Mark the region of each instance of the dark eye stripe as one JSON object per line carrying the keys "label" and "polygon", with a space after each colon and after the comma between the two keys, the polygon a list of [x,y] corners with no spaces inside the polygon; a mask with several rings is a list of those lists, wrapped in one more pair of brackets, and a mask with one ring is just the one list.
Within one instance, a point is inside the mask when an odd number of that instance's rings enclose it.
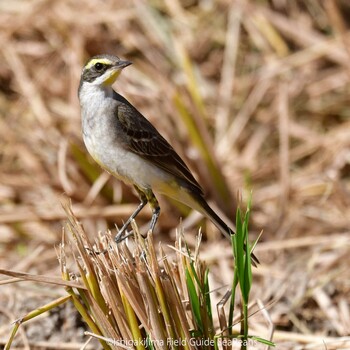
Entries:
{"label": "dark eye stripe", "polygon": [[107,64],[99,62],[96,62],[91,68],[85,69],[83,72],[83,77],[82,75],[83,80],[88,82],[92,82],[97,78],[100,76],[101,76],[112,66]]}

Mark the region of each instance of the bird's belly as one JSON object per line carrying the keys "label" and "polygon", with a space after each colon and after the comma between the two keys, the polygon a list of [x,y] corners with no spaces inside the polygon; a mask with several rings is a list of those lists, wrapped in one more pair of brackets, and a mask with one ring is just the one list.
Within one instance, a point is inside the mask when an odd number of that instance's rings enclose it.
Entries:
{"label": "bird's belly", "polygon": [[94,136],[90,133],[88,133],[89,137],[84,134],[84,140],[86,147],[93,158],[100,166],[117,178],[128,184],[134,184],[141,188],[148,189],[157,188],[162,183],[172,181],[172,176],[166,172],[153,165],[136,154],[129,151],[120,145],[118,143],[115,139],[109,139],[105,137],[98,137]]}

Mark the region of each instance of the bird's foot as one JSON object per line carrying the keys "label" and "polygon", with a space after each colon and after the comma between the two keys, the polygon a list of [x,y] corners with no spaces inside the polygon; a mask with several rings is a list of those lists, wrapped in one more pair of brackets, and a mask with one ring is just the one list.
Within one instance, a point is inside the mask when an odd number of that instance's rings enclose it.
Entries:
{"label": "bird's foot", "polygon": [[[117,235],[115,237],[115,239],[114,239],[117,244],[120,243],[130,236],[134,234],[133,230],[132,229],[129,233],[128,230],[127,232],[125,229],[123,230],[118,231]],[[125,232],[126,231],[126,232],[126,234],[124,234]]]}

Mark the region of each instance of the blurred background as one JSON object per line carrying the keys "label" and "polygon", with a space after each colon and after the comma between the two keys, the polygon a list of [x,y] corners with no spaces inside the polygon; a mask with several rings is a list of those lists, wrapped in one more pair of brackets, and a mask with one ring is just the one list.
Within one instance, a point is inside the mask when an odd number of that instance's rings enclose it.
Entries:
{"label": "blurred background", "polygon": [[[349,229],[350,219],[350,5],[349,1],[283,0],[258,1],[202,0],[131,1],[111,0],[13,0],[0,3],[0,268],[59,276],[55,247],[61,240],[65,217],[60,203],[66,196],[71,199],[74,211],[91,237],[122,224],[138,205],[138,199],[131,190],[102,171],[88,156],[82,141],[77,93],[82,66],[90,56],[103,53],[113,54],[133,62],[118,79],[114,87],[148,118],[183,157],[204,189],[207,198],[222,216],[233,221],[238,196],[245,204],[252,192],[251,239],[255,239],[263,229],[263,236],[255,251],[262,263],[255,273],[253,297],[262,300],[276,328],[274,339],[280,349],[311,349],[325,341],[328,349],[345,349],[350,327]],[[213,286],[226,285],[232,276],[229,245],[211,223],[189,209],[160,197],[162,211],[155,235],[158,241],[172,243],[181,217],[187,240],[192,243],[201,225],[204,236],[201,255],[211,264]],[[24,282],[0,286],[0,340],[7,339],[10,322],[47,300],[65,293],[61,289]],[[81,341],[79,332],[68,333],[67,329],[80,329],[70,311],[28,326],[17,342],[40,343],[46,341]],[[140,228],[148,227],[151,211],[147,208],[136,219]],[[257,314],[255,333],[265,337],[267,327]]]}

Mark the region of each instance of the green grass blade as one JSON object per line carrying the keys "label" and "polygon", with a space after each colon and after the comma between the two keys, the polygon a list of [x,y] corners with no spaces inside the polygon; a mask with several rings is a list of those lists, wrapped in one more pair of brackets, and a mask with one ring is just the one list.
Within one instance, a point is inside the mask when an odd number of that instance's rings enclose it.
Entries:
{"label": "green grass blade", "polygon": [[200,302],[194,282],[191,274],[188,268],[186,268],[185,272],[186,282],[188,290],[190,301],[191,307],[197,327],[198,327],[201,333],[203,333],[203,325],[201,317]]}

